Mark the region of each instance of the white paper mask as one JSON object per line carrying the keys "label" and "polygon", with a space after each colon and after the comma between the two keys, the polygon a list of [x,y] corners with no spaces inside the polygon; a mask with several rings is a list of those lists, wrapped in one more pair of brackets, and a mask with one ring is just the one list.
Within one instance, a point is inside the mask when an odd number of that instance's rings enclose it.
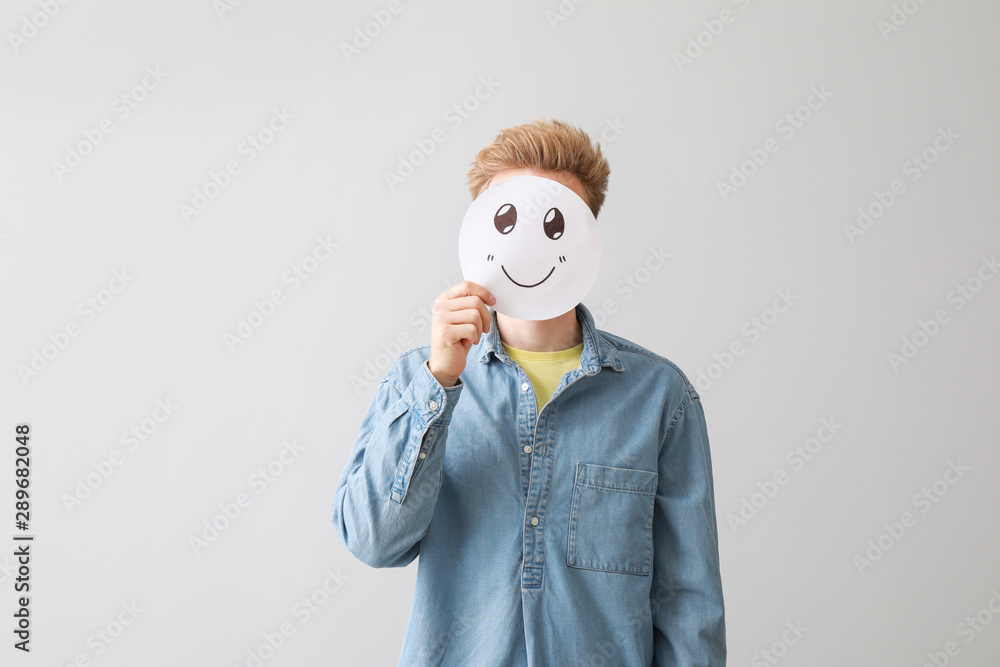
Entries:
{"label": "white paper mask", "polygon": [[601,239],[596,220],[586,202],[570,189],[551,179],[530,175],[521,175],[504,180],[482,192],[469,207],[462,224],[459,236],[460,262],[464,278],[485,286],[496,298],[494,309],[510,317],[529,320],[551,319],[573,309],[591,289],[597,277],[601,255]]}

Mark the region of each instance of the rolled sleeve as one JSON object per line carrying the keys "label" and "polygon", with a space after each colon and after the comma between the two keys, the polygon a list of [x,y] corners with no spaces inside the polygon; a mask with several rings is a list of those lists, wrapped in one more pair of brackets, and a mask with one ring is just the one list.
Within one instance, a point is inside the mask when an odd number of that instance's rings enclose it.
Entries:
{"label": "rolled sleeve", "polygon": [[441,481],[442,467],[449,423],[464,386],[460,379],[453,387],[444,388],[431,373],[425,360],[409,374],[404,374],[398,360],[378,385],[336,488],[332,521],[343,542],[356,557],[372,567],[399,567],[410,563],[419,553],[419,541],[425,535],[433,514]]}
{"label": "rolled sleeve", "polygon": [[[424,361],[420,366],[424,381],[412,381],[402,393],[400,398],[423,427],[420,437],[409,438],[394,478],[390,496],[394,502],[401,504],[404,500],[416,469],[426,462],[432,451],[443,449],[443,442],[463,385],[460,378],[454,386],[446,388],[441,385],[429,370],[429,361]],[[439,468],[442,456],[434,456]],[[441,447],[434,447],[438,441],[442,442]]]}

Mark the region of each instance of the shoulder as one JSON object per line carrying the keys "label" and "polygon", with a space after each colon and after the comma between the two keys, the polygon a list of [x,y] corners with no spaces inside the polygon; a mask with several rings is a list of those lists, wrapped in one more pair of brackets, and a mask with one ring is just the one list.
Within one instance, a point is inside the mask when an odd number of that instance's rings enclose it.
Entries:
{"label": "shoulder", "polygon": [[677,393],[682,394],[684,398],[691,399],[699,398],[697,390],[680,367],[666,357],[621,336],[597,328],[597,334],[602,338],[604,342],[618,351],[627,372],[632,371],[638,371],[644,373],[652,373],[662,376],[670,383],[675,385]]}

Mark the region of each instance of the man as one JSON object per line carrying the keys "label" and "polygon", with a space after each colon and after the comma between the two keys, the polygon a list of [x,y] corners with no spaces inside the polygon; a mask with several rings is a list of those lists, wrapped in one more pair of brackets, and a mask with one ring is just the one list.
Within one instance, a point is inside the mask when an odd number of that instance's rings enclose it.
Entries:
{"label": "man", "polygon": [[[371,567],[402,567],[419,557],[416,592],[399,665],[625,665],[722,666],[726,660],[725,625],[709,440],[700,396],[682,371],[665,358],[623,338],[598,329],[584,304],[548,320],[519,320],[488,309],[496,301],[484,286],[465,280],[438,295],[433,311],[430,344],[403,351],[379,385],[336,489],[332,521],[351,553]],[[558,121],[536,121],[507,129],[477,155],[468,176],[473,199],[490,186],[523,173],[550,178],[575,191],[598,216],[611,170],[585,133]]]}

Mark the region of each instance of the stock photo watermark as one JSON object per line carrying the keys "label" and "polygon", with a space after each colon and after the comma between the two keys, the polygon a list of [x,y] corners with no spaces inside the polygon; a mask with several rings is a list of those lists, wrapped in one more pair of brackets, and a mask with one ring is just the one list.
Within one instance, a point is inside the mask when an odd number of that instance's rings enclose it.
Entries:
{"label": "stock photo watermark", "polygon": [[911,503],[917,514],[908,510],[901,513],[896,520],[882,523],[883,531],[876,538],[867,540],[867,549],[861,553],[854,556],[852,560],[859,574],[863,576],[905,537],[918,523],[920,516],[928,514],[971,469],[958,459],[949,461],[941,477],[923,488],[912,496]]}
{"label": "stock photo watermark", "polygon": [[903,0],[902,2],[893,4],[887,18],[881,18],[876,22],[876,26],[883,37],[884,41],[888,42],[891,35],[899,31],[908,24],[912,17],[914,17],[929,0]]}
{"label": "stock photo watermark", "polygon": [[[286,302],[286,295],[282,287],[274,287],[262,298],[255,299],[249,313],[240,317],[233,331],[223,332],[223,341],[230,353],[235,352],[237,348],[247,342],[264,323],[274,316],[278,308]],[[310,253],[283,272],[281,278],[281,284],[290,286],[289,292],[295,292],[318,271],[321,266],[331,258],[335,249],[341,245],[332,241],[328,235],[324,237],[318,237],[316,244]]]}
{"label": "stock photo watermark", "polygon": [[618,115],[613,118],[606,118],[605,123],[598,135],[605,145],[611,144],[617,141],[629,126],[622,121]]}
{"label": "stock photo watermark", "polygon": [[[750,148],[746,151],[748,158],[738,163],[731,164],[729,177],[724,181],[719,179],[716,183],[716,187],[721,199],[724,203],[747,184],[782,146],[779,140],[774,137],[767,137],[759,147]],[[813,118],[815,113],[822,109],[835,94],[827,88],[825,84],[810,87],[810,93],[803,104],[786,113],[774,123],[774,129],[786,143]]]}
{"label": "stock photo watermark", "polygon": [[734,534],[747,525],[775,498],[783,487],[789,483],[794,475],[802,471],[810,461],[817,457],[844,427],[844,424],[838,422],[836,417],[821,418],[820,425],[815,434],[801,444],[797,444],[786,452],[784,459],[791,471],[779,467],[768,479],[756,483],[758,490],[753,492],[747,497],[741,497],[737,513],[730,512],[726,515],[728,523]]}
{"label": "stock photo watermark", "polygon": [[[866,233],[901,200],[903,196],[909,192],[909,185],[901,178],[896,178],[883,190],[878,189],[873,192],[873,197],[866,205],[858,207],[854,222],[844,223],[843,229],[849,243],[854,245],[858,237]],[[961,136],[950,127],[937,127],[935,139],[919,152],[912,155],[903,162],[900,168],[902,175],[908,177],[909,183],[916,183],[939,160],[942,155],[950,150]]]}
{"label": "stock photo watermark", "polygon": [[101,289],[94,295],[80,302],[76,311],[82,322],[74,318],[69,319],[61,328],[48,334],[46,342],[32,350],[27,364],[20,364],[17,368],[18,375],[26,387],[32,380],[40,375],[69,345],[72,339],[80,335],[84,326],[93,322],[99,314],[105,311],[122,291],[134,280],[134,276],[130,275],[127,268],[114,270],[107,286]]}
{"label": "stock photo watermark", "polygon": [[347,63],[351,63],[352,59],[360,55],[390,24],[395,16],[402,12],[404,7],[400,0],[390,0],[384,8],[370,10],[371,19],[361,25],[355,27],[351,42],[341,41],[340,46],[341,51]]}
{"label": "stock photo watermark", "polygon": [[463,632],[472,632],[482,620],[483,612],[475,623],[470,619],[459,616],[453,619],[452,623],[435,639],[423,645],[420,651],[420,664],[440,664],[447,654],[448,650],[458,636]]}
{"label": "stock photo watermark", "polygon": [[[679,73],[683,73],[684,69],[691,66],[707,52],[726,31],[728,26],[734,25],[739,15],[729,8],[724,8],[716,18],[703,19],[702,23],[703,29],[687,38],[685,48],[681,51],[674,51],[673,58]],[[741,12],[745,12],[755,3],[751,0],[731,0]]]}
{"label": "stock photo watermark", "polygon": [[751,667],[768,667],[777,664],[788,655],[790,648],[798,644],[810,630],[797,620],[785,622],[785,629],[780,638],[776,640],[770,645],[755,653],[750,662]]}
{"label": "stock photo watermark", "polygon": [[[214,543],[244,514],[245,510],[251,506],[253,499],[249,492],[241,491],[231,499],[218,504],[218,512],[208,519],[204,520],[199,532],[188,537],[188,544],[195,556],[199,556]],[[257,497],[262,494],[281,477],[306,449],[294,439],[283,441],[281,451],[264,466],[260,466],[248,476],[246,483]]]}
{"label": "stock photo watermark", "polygon": [[610,641],[601,642],[591,641],[590,646],[591,650],[583,663],[579,663],[587,667],[608,667],[617,663],[614,660],[618,653],[618,646],[614,643]]}
{"label": "stock photo watermark", "polygon": [[0,585],[4,585],[16,574],[18,569],[16,563],[12,560],[10,556],[6,556],[0,563]]}
{"label": "stock photo watermark", "polygon": [[488,606],[480,605],[475,615],[453,616],[445,629],[435,638],[423,643],[419,649],[419,665],[439,665],[445,662],[454,662],[456,658],[467,658],[458,654],[453,650],[450,654],[449,652],[457,639],[464,635],[475,632],[477,628],[481,628],[490,623],[489,619],[495,611]]}
{"label": "stock photo watermark", "polygon": [[[996,586],[989,591],[990,595],[983,607],[973,614],[969,614],[960,622],[956,626],[954,634],[963,640],[965,645],[971,644],[993,621],[1000,613],[1000,590]],[[951,659],[961,654],[961,645],[955,640],[948,640],[941,649],[927,652],[927,660],[922,667],[945,667],[951,663]]]}
{"label": "stock photo watermark", "polygon": [[212,0],[212,8],[215,12],[217,17],[221,23],[232,13],[244,5],[245,0]]}
{"label": "stock photo watermark", "polygon": [[[398,154],[398,163],[394,171],[385,170],[384,177],[391,193],[409,177],[436,151],[437,147],[449,139],[449,131],[441,127],[436,127],[426,136],[414,140],[415,148],[406,155]],[[442,118],[452,132],[456,131],[473,113],[479,109],[481,104],[490,98],[502,84],[494,79],[493,75],[478,76],[478,83],[473,92],[444,111]]]}
{"label": "stock photo watermark", "polygon": [[699,391],[706,391],[728,371],[733,367],[737,359],[746,353],[749,345],[757,342],[765,332],[770,330],[783,314],[787,313],[799,298],[788,288],[776,290],[777,297],[770,306],[765,308],[758,314],[745,321],[740,328],[740,332],[747,340],[746,345],[741,338],[734,340],[722,351],[713,353],[713,360],[704,368],[697,369],[695,376],[695,385]]}
{"label": "stock photo watermark", "polygon": [[[297,621],[299,627],[304,625],[329,602],[333,595],[339,592],[349,577],[338,568],[336,572],[326,569],[324,580],[307,594],[299,598],[291,607],[290,614]],[[245,653],[246,657],[242,664],[246,667],[260,667],[274,656],[295,634],[298,629],[293,621],[286,619],[279,623],[275,629],[261,634],[262,641],[247,649]]]}
{"label": "stock photo watermark", "polygon": [[[914,360],[921,350],[925,349],[934,338],[939,335],[944,326],[951,322],[951,314],[946,307],[938,307],[930,317],[918,319],[916,327],[908,334],[901,337],[899,349],[887,352],[887,360],[892,371],[898,374],[900,368]],[[1000,266],[994,253],[990,258],[982,256],[980,264],[969,277],[957,284],[946,294],[945,301],[952,306],[952,312],[959,312],[981,292],[986,283],[990,282],[1000,271]]]}
{"label": "stock photo watermark", "polygon": [[278,136],[287,129],[296,116],[288,111],[286,107],[272,109],[272,114],[268,121],[255,132],[247,136],[236,146],[236,156],[226,161],[223,167],[218,170],[210,169],[203,185],[194,187],[191,199],[180,204],[178,208],[180,216],[186,224],[190,224],[193,218],[199,215],[232,184],[234,179],[241,173],[245,165],[254,161],[260,153],[267,149]]}
{"label": "stock photo watermark", "polygon": [[27,45],[29,41],[33,39],[61,12],[63,7],[69,4],[71,0],[37,0],[39,10],[22,17],[20,26],[17,32],[13,31],[8,32],[8,40],[14,54],[17,55],[20,49]]}
{"label": "stock photo watermark", "polygon": [[577,9],[588,1],[586,0],[561,0],[554,9],[546,9],[544,13],[544,17],[552,31],[556,31],[560,24],[565,22],[576,13]]}
{"label": "stock photo watermark", "polygon": [[[78,652],[70,663],[66,663],[65,667],[91,667],[92,660],[103,655],[125,632],[127,628],[133,626],[144,610],[134,600],[130,602],[124,602],[120,604],[121,609],[112,620],[100,627],[87,637],[85,642],[87,650]],[[61,663],[58,667],[64,667]]]}
{"label": "stock photo watermark", "polygon": [[146,66],[145,74],[140,82],[114,99],[110,106],[112,117],[104,117],[92,127],[85,128],[82,132],[82,137],[73,144],[67,144],[62,162],[56,160],[52,162],[52,171],[61,185],[66,177],[82,165],[85,158],[92,154],[96,148],[102,144],[108,136],[118,128],[120,123],[130,116],[148,98],[150,93],[159,87],[169,75],[158,65]]}
{"label": "stock photo watermark", "polygon": [[[650,591],[650,603],[648,607],[629,607],[626,612],[626,622],[630,632],[641,632],[644,627],[648,628],[655,623],[655,619],[660,618],[670,613],[669,605],[682,589],[674,575],[659,575],[654,578],[655,589]],[[621,664],[622,660],[619,651],[619,645],[614,641],[606,641],[602,642],[591,637],[590,650],[583,664],[592,667],[606,667]]]}
{"label": "stock photo watermark", "polygon": [[626,274],[616,281],[613,286],[614,297],[605,299],[591,309],[592,314],[596,326],[603,327],[609,317],[618,313],[620,305],[628,301],[637,293],[652,279],[653,275],[662,269],[666,264],[668,259],[672,258],[672,253],[664,250],[663,245],[656,247],[648,246],[646,258],[630,272]]}
{"label": "stock photo watermark", "polygon": [[[383,341],[378,345],[381,351],[364,359],[361,370],[350,376],[350,381],[356,395],[360,394],[361,390],[379,381],[402,352],[418,344],[413,334],[421,334],[430,328],[433,316],[432,310],[436,296],[428,304],[422,305],[411,311],[407,319],[412,329],[403,329],[393,338],[388,341]],[[447,289],[461,281],[456,276],[448,280],[442,280],[443,289]]]}
{"label": "stock photo watermark", "polygon": [[116,470],[125,463],[127,452],[134,452],[154,435],[161,425],[167,421],[179,406],[169,397],[155,399],[156,406],[150,414],[121,434],[120,441],[126,448],[124,452],[118,449],[112,450],[107,457],[91,462],[92,471],[81,477],[77,476],[72,493],[63,493],[61,497],[64,506],[69,514],[80,508],[86,500],[92,497],[93,493],[112,477]]}

